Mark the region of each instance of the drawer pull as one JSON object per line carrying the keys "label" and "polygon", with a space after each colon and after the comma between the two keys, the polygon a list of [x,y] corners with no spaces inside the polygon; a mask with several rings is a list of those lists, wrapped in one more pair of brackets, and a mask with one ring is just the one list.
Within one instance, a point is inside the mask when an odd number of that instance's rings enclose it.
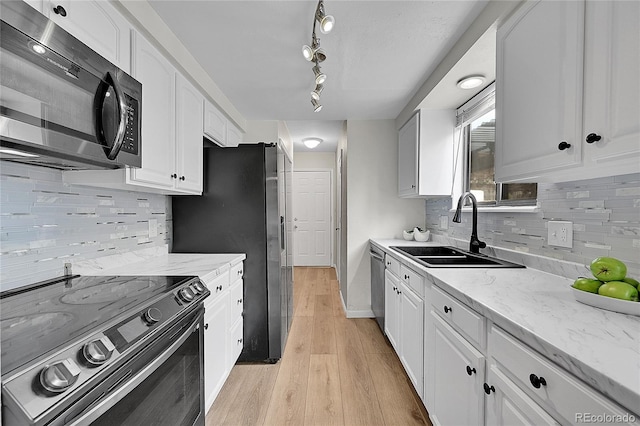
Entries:
{"label": "drawer pull", "polygon": [[209,325],[207,322],[204,326],[205,330],[207,330],[209,326]]}
{"label": "drawer pull", "polygon": [[542,386],[546,386],[547,385],[546,381],[543,377],[539,377],[535,374],[531,374],[529,377],[531,383],[534,388],[538,389]]}
{"label": "drawer pull", "polygon": [[495,388],[492,384],[492,386],[490,386],[486,383],[484,383],[483,388],[484,388],[484,392],[488,395],[490,395],[492,391],[495,392]]}
{"label": "drawer pull", "polygon": [[452,310],[452,308],[445,305],[444,308],[444,312],[447,313],[451,312]]}
{"label": "drawer pull", "polygon": [[470,376],[476,373],[476,369],[474,368],[469,367],[471,366],[466,366],[466,371],[469,376]]}
{"label": "drawer pull", "polygon": [[217,286],[216,287],[216,291],[221,291],[223,288],[223,286],[221,285]]}

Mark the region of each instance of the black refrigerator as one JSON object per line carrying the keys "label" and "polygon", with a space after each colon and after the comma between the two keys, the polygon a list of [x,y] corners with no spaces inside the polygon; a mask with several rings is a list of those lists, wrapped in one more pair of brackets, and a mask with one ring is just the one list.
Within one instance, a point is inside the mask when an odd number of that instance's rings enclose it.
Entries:
{"label": "black refrigerator", "polygon": [[244,274],[244,346],[239,361],[258,361],[275,362],[281,358],[288,334],[293,313],[293,278],[291,224],[290,220],[292,169],[291,162],[278,144],[242,144],[234,148],[223,148],[213,145],[204,147],[204,187],[202,196],[172,196],[173,233],[172,253],[245,253]]}

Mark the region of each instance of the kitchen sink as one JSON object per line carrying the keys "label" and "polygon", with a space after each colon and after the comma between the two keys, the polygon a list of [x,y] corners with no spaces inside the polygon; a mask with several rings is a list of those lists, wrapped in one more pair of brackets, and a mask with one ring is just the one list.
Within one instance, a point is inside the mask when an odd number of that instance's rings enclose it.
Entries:
{"label": "kitchen sink", "polygon": [[476,254],[452,247],[446,246],[392,246],[391,248],[408,256],[417,262],[431,268],[525,268],[522,265],[480,254]]}

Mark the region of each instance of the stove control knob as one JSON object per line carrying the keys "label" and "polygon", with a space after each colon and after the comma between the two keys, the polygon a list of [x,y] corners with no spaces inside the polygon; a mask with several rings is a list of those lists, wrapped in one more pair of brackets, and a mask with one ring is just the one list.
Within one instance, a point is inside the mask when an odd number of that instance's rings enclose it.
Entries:
{"label": "stove control knob", "polygon": [[91,341],[83,346],[82,352],[84,359],[88,362],[90,366],[98,366],[109,360],[113,353],[115,347],[109,338],[104,336],[99,339]]}
{"label": "stove control knob", "polygon": [[197,281],[192,286],[196,294],[202,294],[207,290],[201,282]]}
{"label": "stove control knob", "polygon": [[162,319],[162,313],[158,308],[152,307],[147,310],[143,315],[143,319],[148,325],[152,325],[158,322]]}
{"label": "stove control knob", "polygon": [[70,358],[56,362],[45,367],[40,374],[40,383],[45,390],[55,393],[61,393],[73,385],[77,380],[80,374],[80,370],[77,364],[71,359]]}
{"label": "stove control knob", "polygon": [[194,294],[192,290],[188,288],[184,288],[180,290],[179,289],[178,295],[179,299],[186,303],[187,303],[191,302],[194,298]]}

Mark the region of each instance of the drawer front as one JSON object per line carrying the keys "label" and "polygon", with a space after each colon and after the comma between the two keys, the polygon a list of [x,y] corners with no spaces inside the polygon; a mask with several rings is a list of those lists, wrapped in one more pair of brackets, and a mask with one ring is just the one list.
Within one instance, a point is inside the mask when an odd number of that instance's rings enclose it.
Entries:
{"label": "drawer front", "polygon": [[230,293],[231,295],[231,323],[233,323],[242,316],[244,300],[243,295],[243,284],[241,279],[235,282],[231,287]]}
{"label": "drawer front", "polygon": [[400,275],[400,262],[396,259],[392,257],[388,254],[386,254],[385,257],[385,268],[395,275],[399,277]]}
{"label": "drawer front", "polygon": [[585,416],[603,415],[608,416],[618,416],[622,419],[630,417],[630,413],[578,380],[572,375],[561,369],[494,325],[490,328],[488,346],[493,363],[508,376],[529,396],[540,403],[545,410],[556,413],[564,419],[563,424],[579,424],[587,422]]}
{"label": "drawer front", "polygon": [[402,264],[401,263],[400,270],[400,277],[402,281],[406,284],[421,297],[424,297],[425,278],[420,274],[416,272]]}
{"label": "drawer front", "polygon": [[229,271],[226,271],[211,281],[205,283],[211,294],[205,299],[205,307],[212,304],[219,296],[225,293],[229,286]]}
{"label": "drawer front", "polygon": [[240,320],[233,325],[229,334],[231,340],[230,345],[231,365],[235,364],[242,351],[244,343],[243,336],[243,322]]}
{"label": "drawer front", "polygon": [[230,279],[230,283],[233,283],[238,279],[243,277],[243,261],[231,266],[229,273]]}
{"label": "drawer front", "polygon": [[450,324],[464,335],[472,344],[481,349],[486,348],[486,339],[485,335],[486,329],[486,325],[485,318],[443,291],[433,285],[431,294],[432,302],[435,311]]}

